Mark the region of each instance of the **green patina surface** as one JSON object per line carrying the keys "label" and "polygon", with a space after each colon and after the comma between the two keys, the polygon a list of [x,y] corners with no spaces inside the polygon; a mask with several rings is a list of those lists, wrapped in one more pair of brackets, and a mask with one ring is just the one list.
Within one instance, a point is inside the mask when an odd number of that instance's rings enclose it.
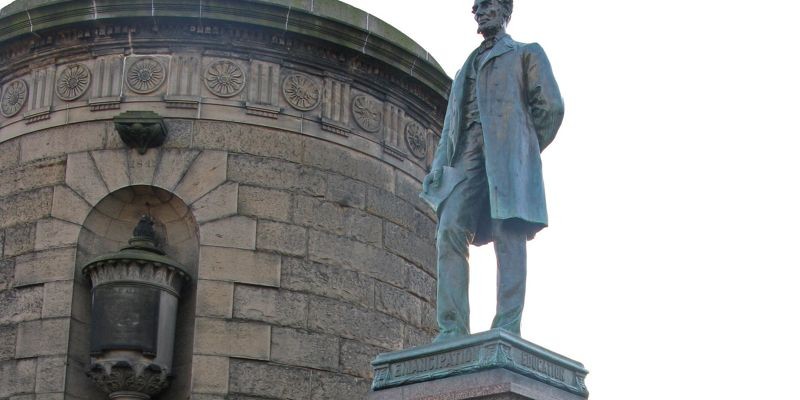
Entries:
{"label": "green patina surface", "polygon": [[301,34],[332,42],[378,59],[407,73],[446,97],[450,83],[450,79],[435,60],[419,45],[406,35],[378,18],[356,8],[336,0],[129,0],[17,0],[0,10],[0,43],[41,31],[83,22],[106,21],[124,18],[193,18],[202,24],[202,20],[242,23]]}
{"label": "green patina surface", "polygon": [[583,380],[588,372],[580,363],[522,339],[503,330],[496,329],[485,332],[401,351],[380,354],[372,363],[375,370],[372,390],[377,390],[453,376],[500,368],[509,370],[537,380],[549,385],[588,398],[588,391]]}

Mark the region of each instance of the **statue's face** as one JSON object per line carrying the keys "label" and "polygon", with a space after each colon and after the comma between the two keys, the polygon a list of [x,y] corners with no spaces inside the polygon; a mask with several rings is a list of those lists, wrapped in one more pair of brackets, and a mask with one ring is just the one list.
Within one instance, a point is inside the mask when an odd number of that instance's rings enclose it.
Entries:
{"label": "statue's face", "polygon": [[472,12],[476,21],[478,24],[478,33],[484,34],[498,32],[504,27],[505,22],[503,16],[503,10],[498,0],[475,0],[472,8]]}

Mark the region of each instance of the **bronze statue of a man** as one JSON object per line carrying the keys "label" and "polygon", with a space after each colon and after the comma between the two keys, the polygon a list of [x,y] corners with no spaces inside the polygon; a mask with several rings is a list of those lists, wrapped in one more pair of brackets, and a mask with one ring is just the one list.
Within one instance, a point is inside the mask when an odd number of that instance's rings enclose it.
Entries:
{"label": "bronze statue of a man", "polygon": [[505,31],[513,9],[513,0],[475,0],[472,11],[484,40],[469,56],[453,82],[442,133],[429,174],[424,179],[422,196],[440,216],[437,231],[437,259],[438,281],[437,318],[440,331],[437,341],[469,334],[468,271],[468,244],[480,245],[493,242],[497,256],[498,272],[497,310],[492,326],[519,335],[521,315],[524,303],[526,274],[526,242],[548,224],[540,152],[554,139],[563,117],[563,103],[548,60],[540,45],[515,42]]}

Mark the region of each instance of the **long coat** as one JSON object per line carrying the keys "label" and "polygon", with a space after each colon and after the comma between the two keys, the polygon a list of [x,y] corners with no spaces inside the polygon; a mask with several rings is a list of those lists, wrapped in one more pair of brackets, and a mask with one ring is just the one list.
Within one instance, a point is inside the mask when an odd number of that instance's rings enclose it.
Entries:
{"label": "long coat", "polygon": [[[477,69],[476,92],[481,124],[483,128],[485,167],[488,182],[490,208],[477,229],[474,244],[484,244],[491,241],[488,216],[494,219],[518,219],[527,222],[529,239],[548,223],[540,153],[554,139],[564,115],[563,102],[548,60],[541,46],[535,43],[527,44],[517,42],[504,34],[482,60]],[[465,98],[465,74],[468,66],[466,62],[456,76],[452,87],[442,133],[432,164],[432,170],[442,166],[452,166],[459,149],[463,118],[462,114]],[[466,61],[472,62],[478,49]]]}

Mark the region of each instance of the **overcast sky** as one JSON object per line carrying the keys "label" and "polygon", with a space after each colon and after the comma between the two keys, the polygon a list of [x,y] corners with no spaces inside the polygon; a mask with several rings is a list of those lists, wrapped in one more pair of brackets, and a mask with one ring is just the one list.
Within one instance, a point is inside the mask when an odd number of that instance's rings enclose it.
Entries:
{"label": "overcast sky", "polygon": [[[543,156],[551,226],[529,244],[528,293],[522,337],[583,362],[591,372],[586,383],[594,400],[757,399],[796,398],[800,376],[799,277],[800,257],[800,63],[798,14],[787,0],[649,0],[518,0],[508,31],[517,41],[539,42],[547,52],[566,103],[566,116],[559,134]],[[470,0],[346,0],[403,31],[431,52],[451,77],[482,38],[475,33]],[[472,331],[487,330],[493,314],[495,266],[489,245],[472,252]]]}

